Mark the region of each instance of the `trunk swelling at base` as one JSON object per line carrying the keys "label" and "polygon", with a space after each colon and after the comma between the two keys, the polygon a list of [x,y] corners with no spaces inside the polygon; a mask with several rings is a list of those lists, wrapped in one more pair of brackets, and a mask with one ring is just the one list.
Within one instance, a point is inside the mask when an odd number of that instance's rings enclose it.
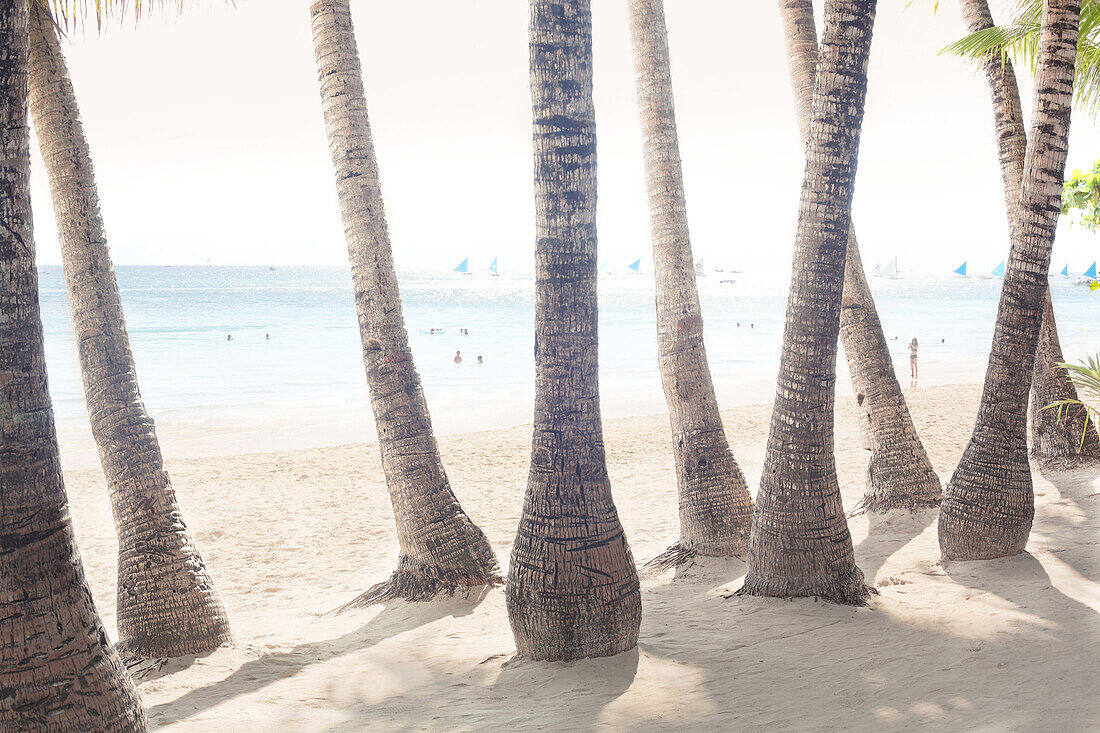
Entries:
{"label": "trunk swelling at base", "polygon": [[1033,373],[1030,411],[1031,455],[1039,464],[1055,467],[1070,468],[1080,464],[1081,460],[1100,461],[1100,435],[1085,411],[1071,408],[1063,413],[1060,420],[1058,408],[1042,409],[1049,405],[1066,400],[1078,400],[1078,394],[1067,369],[1055,365],[1064,362],[1049,292],[1045,300],[1035,365]]}
{"label": "trunk swelling at base", "polygon": [[749,571],[739,593],[782,597],[815,596],[853,605],[865,603],[870,591],[855,560],[836,473],[834,449],[834,413],[836,354],[852,200],[867,81],[866,75],[876,4],[865,0],[829,0],[825,5],[825,22],[810,117],[809,136],[776,396],[750,540]]}
{"label": "trunk swelling at base", "polygon": [[605,461],[598,383],[596,188],[596,144],[592,84],[591,8],[589,0],[530,0],[530,60],[536,211],[536,390],[531,462],[521,519],[512,552],[506,594],[509,618],[520,656],[536,660],[561,661],[618,654],[636,647],[641,615],[639,581],[631,553],[613,501]]}
{"label": "trunk swelling at base", "polygon": [[30,137],[27,125],[28,2],[17,0],[0,5],[0,178],[0,460],[0,731],[94,731],[128,733],[147,730],[145,716],[135,689],[117,654],[112,650],[88,588],[71,526],[47,382],[29,197]]}
{"label": "trunk swelling at base", "polygon": [[[860,506],[867,511],[880,512],[901,508],[912,510],[939,505],[942,492],[941,483],[914,428],[907,404],[895,373],[889,349],[861,262],[854,227],[851,227],[848,238],[840,322],[840,338],[847,361],[860,414],[861,430],[872,453],[868,468],[868,488]],[[811,0],[780,0],[780,11],[783,20],[790,80],[795,99],[799,127],[804,146],[808,145],[815,72],[818,56],[817,39]]]}
{"label": "trunk swelling at base", "polygon": [[[1067,399],[1077,400],[1078,394],[1066,370],[1055,365],[1064,361],[1060,345],[1048,283],[1032,380],[1030,428],[1032,439],[1032,454],[1039,463],[1072,466],[1083,457],[1100,459],[1100,438],[1095,430],[1086,430],[1087,415],[1075,414],[1060,422],[1057,410],[1041,410],[1047,405]],[[994,123],[1008,219],[1010,230],[1019,212],[1020,191],[1026,154],[1027,140],[1018,85],[1011,60],[992,55],[982,60],[981,65],[986,78],[994,113]],[[960,8],[969,34],[990,28],[994,25],[987,0],[960,0]],[[1085,444],[1081,446],[1081,436],[1084,431],[1086,437]]]}
{"label": "trunk swelling at base", "polygon": [[119,539],[117,615],[121,649],[148,657],[169,657],[207,653],[232,640],[227,615],[203,561],[187,529],[162,459],[153,423],[142,402],[118,289],[109,253],[90,152],[56,30],[47,8],[40,2],[30,2],[30,108],[50,184],[91,426],[107,481]]}
{"label": "trunk swelling at base", "polygon": [[463,587],[499,584],[501,578],[497,559],[484,534],[465,514],[453,493],[442,464],[420,380],[410,352],[382,198],[380,181],[348,0],[316,0],[310,9],[322,107],[352,272],[363,354],[384,473],[394,509],[400,552],[397,568],[389,580],[372,588],[348,605],[363,605],[393,597],[422,600]]}
{"label": "trunk swelling at base", "polygon": [[703,339],[703,323],[696,283],[688,226],[677,133],[663,0],[630,0],[629,7],[632,43],[654,251],[659,366],[671,424],[679,500],[680,544],[669,552],[680,559],[694,553],[706,555],[732,555],[746,550],[753,506],[743,474],[728,445],[717,403]]}
{"label": "trunk swelling at base", "polygon": [[1072,104],[1074,64],[1081,0],[1048,0],[1044,6],[1032,128],[1015,208],[1010,208],[1011,247],[1002,288],[994,336],[974,431],[945,493],[938,526],[940,547],[945,559],[971,560],[1016,555],[1025,549],[1034,516],[1034,500],[1026,440],[1028,399],[1048,282],[1051,249],[1058,220]]}

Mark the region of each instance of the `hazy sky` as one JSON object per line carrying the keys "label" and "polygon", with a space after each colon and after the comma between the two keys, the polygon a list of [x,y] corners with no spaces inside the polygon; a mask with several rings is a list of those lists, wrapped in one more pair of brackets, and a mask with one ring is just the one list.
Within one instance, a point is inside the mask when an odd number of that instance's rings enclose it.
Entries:
{"label": "hazy sky", "polygon": [[[306,0],[238,0],[236,7],[210,0],[178,17],[161,16],[73,35],[66,51],[95,161],[111,247],[118,264],[345,264],[346,255],[320,112]],[[522,0],[353,0],[352,4],[397,265],[451,267],[468,254],[477,268],[497,254],[505,268],[531,269],[534,237],[527,54],[527,3]],[[990,269],[1007,254],[1007,232],[985,80],[960,60],[936,53],[964,33],[957,6],[943,1],[935,16],[928,1],[881,0],[872,48],[868,104],[861,149],[854,215],[866,266],[898,254],[903,269],[943,270],[969,258],[972,267]],[[693,245],[711,263],[750,270],[788,268],[803,167],[776,3],[766,0],[666,0],[679,127]],[[620,265],[648,253],[650,244],[624,0],[593,0],[599,163],[599,231],[601,255]],[[57,263],[60,257],[44,174],[36,156],[33,191],[40,262]],[[1054,263],[1080,270],[1100,254],[1097,236],[1061,228]],[[1080,113],[1073,122],[1069,167],[1088,167],[1100,154],[1100,127]],[[1027,106],[1032,79],[1021,72]]]}

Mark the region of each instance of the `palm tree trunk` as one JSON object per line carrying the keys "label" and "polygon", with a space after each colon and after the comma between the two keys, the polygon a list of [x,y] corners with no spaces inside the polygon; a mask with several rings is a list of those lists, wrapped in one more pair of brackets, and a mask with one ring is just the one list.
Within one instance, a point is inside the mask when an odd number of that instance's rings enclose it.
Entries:
{"label": "palm tree trunk", "polygon": [[0,314],[0,729],[7,731],[146,731],[146,719],[135,687],[110,644],[91,597],[73,535],[64,486],[47,381],[34,252],[29,191],[30,145],[27,112],[28,55],[28,2],[13,0],[0,6],[0,134]]}
{"label": "palm tree trunk", "polygon": [[78,107],[53,21],[45,4],[32,1],[30,17],[30,108],[51,188],[91,425],[107,480],[119,538],[117,614],[121,649],[148,657],[169,657],[207,653],[232,640],[227,615],[201,556],[184,523],[169,476],[164,469],[154,425],[143,404],[100,209],[93,166]]}
{"label": "palm tree trunk", "polygon": [[1059,212],[1072,103],[1074,62],[1081,0],[1047,0],[1044,6],[1032,130],[1021,181],[1017,215],[1011,218],[1012,244],[1004,280],[991,352],[974,433],[945,492],[939,523],[939,543],[945,559],[970,560],[1015,555],[1024,550],[1033,521],[1034,500],[1026,440],[1028,399],[1048,282],[1047,275]]}
{"label": "palm tree trunk", "polygon": [[[861,421],[872,453],[868,468],[868,490],[860,504],[861,510],[881,512],[899,508],[910,510],[938,506],[943,489],[915,428],[894,369],[890,352],[864,271],[853,226],[849,234],[840,320],[840,338],[847,361]],[[799,127],[804,145],[809,143],[811,108],[818,52],[812,0],[780,0],[780,10],[784,25],[789,73],[795,97]]]}
{"label": "palm tree trunk", "polygon": [[746,550],[752,515],[752,501],[743,475],[728,444],[719,412],[705,350],[702,319],[689,234],[675,116],[663,0],[630,0],[629,6],[635,74],[653,241],[656,287],[656,313],[659,365],[671,423],[679,500],[680,540],[657,564],[674,564],[693,555],[732,555]]}
{"label": "palm tree trunk", "polygon": [[512,552],[506,593],[508,612],[519,655],[536,660],[559,661],[618,654],[636,647],[641,615],[639,583],[635,565],[613,501],[606,467],[599,399],[596,200],[596,143],[592,83],[591,0],[530,0],[530,62],[537,227],[536,268],[536,391],[531,465],[520,524]]}
{"label": "palm tree trunk", "polygon": [[1049,405],[1066,400],[1078,400],[1078,394],[1067,370],[1056,365],[1064,362],[1049,289],[1043,307],[1043,313],[1032,381],[1030,413],[1031,443],[1031,456],[1043,467],[1073,468],[1085,460],[1094,462],[1100,460],[1100,435],[1085,410],[1064,412],[1060,420],[1057,409],[1042,409]]}
{"label": "palm tree trunk", "polygon": [[[1059,421],[1057,410],[1041,410],[1044,406],[1064,400],[1078,398],[1077,392],[1065,369],[1055,366],[1065,360],[1061,350],[1048,284],[1032,381],[1030,426],[1032,442],[1031,451],[1033,457],[1042,464],[1072,466],[1083,458],[1100,459],[1100,436],[1090,427],[1087,414],[1075,414]],[[1027,146],[1027,139],[1018,85],[1011,60],[991,53],[981,61],[987,81],[994,112],[994,124],[1006,203],[1006,211],[1011,229],[1019,213],[1020,191]],[[994,23],[987,0],[959,0],[968,33],[973,33],[992,27]],[[1084,432],[1086,439],[1082,447],[1081,437]]]}
{"label": "palm tree trunk", "polygon": [[347,605],[361,606],[395,597],[421,601],[462,587],[500,584],[500,571],[497,559],[483,532],[467,516],[453,493],[443,467],[419,377],[410,352],[381,193],[380,182],[348,0],[314,0],[310,10],[323,111],[353,277],[364,360],[381,453],[382,464],[395,514],[400,551],[396,570],[388,581],[377,585]]}
{"label": "palm tree trunk", "polygon": [[876,5],[873,0],[826,0],[825,25],[813,96],[810,131],[776,397],[750,541],[749,570],[740,594],[784,597],[817,596],[848,604],[864,604],[870,592],[855,561],[836,473],[834,450],[834,412],[836,355],[851,209],[867,81],[866,73]]}

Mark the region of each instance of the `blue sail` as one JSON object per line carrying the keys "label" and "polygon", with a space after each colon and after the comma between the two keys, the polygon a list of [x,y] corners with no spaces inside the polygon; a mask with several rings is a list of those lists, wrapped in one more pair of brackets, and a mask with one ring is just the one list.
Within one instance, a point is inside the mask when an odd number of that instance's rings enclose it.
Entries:
{"label": "blue sail", "polygon": [[967,262],[964,261],[961,266],[954,270],[954,273],[959,275],[966,276]]}
{"label": "blue sail", "polygon": [[1002,262],[993,269],[991,274],[998,277],[1003,277],[1005,270],[1005,264],[1003,260]]}
{"label": "blue sail", "polygon": [[468,257],[465,257],[459,265],[454,268],[455,272],[465,273],[469,273],[468,264]]}
{"label": "blue sail", "polygon": [[639,259],[627,266],[632,270],[635,272],[639,272],[640,270],[641,259]]}
{"label": "blue sail", "polygon": [[490,273],[496,274],[498,273],[497,258],[495,256],[492,262],[489,267]]}
{"label": "blue sail", "polygon": [[1090,267],[1085,271],[1084,275],[1089,278],[1093,279],[1097,279],[1097,262],[1094,261]]}
{"label": "blue sail", "polygon": [[1068,267],[1068,263],[1067,263],[1062,270],[1060,274],[1065,277],[1069,277]]}

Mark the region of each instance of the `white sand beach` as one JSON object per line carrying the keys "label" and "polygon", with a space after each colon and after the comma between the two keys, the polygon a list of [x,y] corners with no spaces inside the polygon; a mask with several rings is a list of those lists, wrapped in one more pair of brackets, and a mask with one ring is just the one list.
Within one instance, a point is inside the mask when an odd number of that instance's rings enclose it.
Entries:
{"label": "white sand beach", "polygon": [[[618,657],[565,664],[508,663],[515,650],[501,589],[427,604],[392,603],[335,617],[325,613],[387,576],[397,552],[392,515],[375,444],[354,444],[333,448],[168,460],[180,503],[231,613],[237,644],[178,671],[151,673],[138,682],[154,728],[167,731],[552,730],[835,730],[1082,731],[1100,728],[1100,558],[1100,469],[1035,476],[1037,514],[1027,555],[986,562],[940,564],[934,514],[850,522],[858,563],[879,592],[868,608],[856,609],[821,602],[728,597],[746,568],[740,561],[705,560],[678,572],[643,579],[644,616],[638,650]],[[606,420],[606,442],[615,498],[639,564],[677,539],[676,495],[666,415]],[[442,453],[458,497],[506,564],[525,488],[530,426],[442,437]],[[99,470],[70,470],[66,476],[79,543],[98,606],[113,634],[116,542],[103,478]],[[948,479],[969,436],[980,392],[977,385],[947,385],[907,391],[916,426],[942,479]],[[755,492],[770,414],[769,405],[752,405],[723,412],[733,448]],[[843,397],[838,402],[837,461],[846,507],[861,496],[868,453],[859,449],[853,404]]]}

